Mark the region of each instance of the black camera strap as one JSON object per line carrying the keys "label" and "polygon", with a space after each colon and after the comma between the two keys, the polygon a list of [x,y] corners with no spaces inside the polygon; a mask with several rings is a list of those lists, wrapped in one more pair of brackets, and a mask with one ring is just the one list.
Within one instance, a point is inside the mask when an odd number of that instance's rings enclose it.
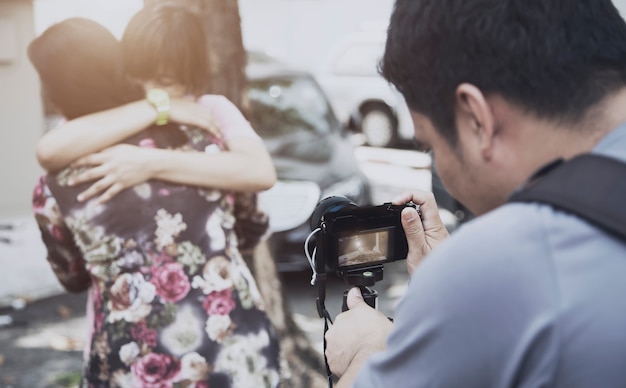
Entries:
{"label": "black camera strap", "polygon": [[626,164],[610,157],[594,154],[583,154],[568,161],[556,160],[541,169],[530,178],[528,182],[510,196],[509,202],[539,202],[548,204],[555,208],[578,216],[622,240],[626,240],[626,207],[623,202],[626,197]]}
{"label": "black camera strap", "polygon": [[315,283],[318,289],[318,296],[316,300],[316,304],[317,310],[319,317],[324,319],[323,344],[323,353],[324,360],[328,383],[328,387],[331,388],[333,387],[332,374],[327,360],[326,353],[327,343],[325,335],[329,328],[329,324],[333,323],[329,313],[326,308],[325,304],[326,290],[326,274],[317,274]]}
{"label": "black camera strap", "polygon": [[[326,334],[330,326],[333,322],[330,315],[325,306],[327,276],[325,271],[326,267],[326,263],[323,261],[318,263],[315,256],[319,253],[315,247],[312,254],[308,251],[310,239],[325,228],[324,222],[322,221],[319,226],[312,231],[305,241],[304,248],[305,254],[313,272],[311,284],[316,286],[318,290],[318,296],[316,299],[316,305],[319,318],[324,318],[323,344],[323,354],[328,383],[329,388],[333,388],[333,376],[329,366],[326,354],[327,343],[326,338]],[[325,251],[320,254],[325,254]],[[317,210],[319,209],[319,204]]]}

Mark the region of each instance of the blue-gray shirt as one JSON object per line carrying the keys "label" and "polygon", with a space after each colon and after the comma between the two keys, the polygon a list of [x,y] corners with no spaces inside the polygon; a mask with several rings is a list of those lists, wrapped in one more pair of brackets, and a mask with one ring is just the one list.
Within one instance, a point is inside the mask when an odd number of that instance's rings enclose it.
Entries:
{"label": "blue-gray shirt", "polygon": [[[626,387],[626,242],[616,239],[577,217],[555,210],[546,205],[516,203],[503,206],[465,225],[435,251],[415,270],[407,293],[399,305],[395,317],[396,326],[388,341],[388,350],[370,358],[359,373],[355,387],[561,387],[565,388],[588,387]],[[626,161],[626,124],[609,133],[593,151]]]}

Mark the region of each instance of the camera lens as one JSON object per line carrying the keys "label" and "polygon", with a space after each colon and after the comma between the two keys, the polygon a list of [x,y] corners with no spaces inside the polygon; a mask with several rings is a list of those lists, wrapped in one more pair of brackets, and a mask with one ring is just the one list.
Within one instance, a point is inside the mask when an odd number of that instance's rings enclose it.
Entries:
{"label": "camera lens", "polygon": [[330,196],[323,199],[317,204],[315,209],[310,219],[310,224],[311,230],[315,230],[317,228],[321,226],[322,219],[325,214],[334,212],[345,209],[352,208],[358,208],[359,206],[348,198],[343,196]]}

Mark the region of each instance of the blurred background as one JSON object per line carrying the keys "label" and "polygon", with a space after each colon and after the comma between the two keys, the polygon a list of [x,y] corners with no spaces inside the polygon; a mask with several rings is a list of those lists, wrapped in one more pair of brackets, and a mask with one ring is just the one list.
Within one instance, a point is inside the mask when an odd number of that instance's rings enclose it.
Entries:
{"label": "blurred background", "polygon": [[[242,21],[243,42],[247,49],[264,51],[281,59],[289,60],[306,68],[312,70],[320,65],[331,46],[344,36],[362,29],[378,29],[383,34],[394,2],[387,0],[239,0],[239,8]],[[96,20],[110,29],[119,38],[132,14],[142,7],[143,0],[33,0],[34,12],[35,33],[39,33],[52,23],[73,16],[81,16]]]}
{"label": "blurred background", "polygon": [[[431,188],[430,156],[407,150],[411,130],[400,136],[399,129],[411,127],[402,100],[376,72],[377,59],[381,56],[387,21],[393,3],[388,0],[239,0],[244,47],[248,52],[249,96],[253,110],[250,119],[272,153],[281,181],[275,190],[263,196],[262,203],[269,209],[272,220],[274,251],[284,253],[278,266],[281,272],[307,271],[308,266],[301,245],[310,230],[306,221],[317,201],[327,195],[346,195],[360,205],[381,204],[408,188]],[[144,3],[138,0],[0,0],[0,109],[4,139],[0,144],[0,154],[2,191],[0,195],[0,262],[2,266],[0,288],[0,306],[7,306],[16,298],[35,299],[61,292],[45,261],[45,251],[31,213],[31,191],[42,171],[35,160],[35,143],[53,121],[42,106],[38,78],[26,55],[26,48],[31,40],[53,23],[76,16],[94,19],[120,37],[129,19]],[[293,120],[279,114],[288,110],[298,111],[298,120]],[[270,109],[278,114],[263,114]]]}
{"label": "blurred background", "polygon": [[[447,194],[432,167],[430,156],[411,150],[412,127],[404,101],[376,72],[377,61],[382,53],[388,19],[393,6],[393,0],[239,0],[243,42],[248,54],[249,97],[251,104],[250,121],[263,138],[274,159],[280,180],[276,187],[261,195],[262,204],[270,213],[273,232],[271,246],[297,321],[321,352],[321,321],[314,310],[315,289],[309,285],[311,273],[303,251],[303,243],[310,230],[307,220],[318,200],[328,195],[345,195],[360,205],[378,205],[409,189],[433,190],[440,204],[442,217],[451,232],[473,215]],[[63,292],[45,260],[45,251],[31,212],[31,192],[41,171],[35,159],[35,143],[53,120],[44,115],[37,76],[26,55],[26,48],[31,40],[52,24],[70,17],[79,16],[97,20],[120,38],[129,18],[144,5],[142,0],[0,0],[0,109],[2,140],[0,144],[0,343],[0,387],[19,386],[35,387],[45,380],[49,386],[72,386],[62,382],[63,372],[80,370],[85,296],[69,296]],[[406,288],[404,264],[399,262],[385,267],[385,279],[376,285],[380,295],[379,308],[389,316]],[[338,313],[343,285],[337,282],[328,293],[331,315]],[[17,362],[23,364],[23,374],[35,376],[27,384],[16,378]],[[615,0],[616,5],[624,15],[626,0]],[[19,361],[11,360],[16,354],[21,354]]]}

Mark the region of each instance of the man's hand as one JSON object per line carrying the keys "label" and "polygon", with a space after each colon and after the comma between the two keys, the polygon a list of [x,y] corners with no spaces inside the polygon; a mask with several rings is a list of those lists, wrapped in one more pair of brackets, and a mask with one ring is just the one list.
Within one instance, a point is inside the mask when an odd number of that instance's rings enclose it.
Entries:
{"label": "man's hand", "polygon": [[397,205],[402,205],[411,201],[419,206],[420,216],[415,209],[408,207],[403,210],[401,215],[402,219],[402,223],[407,239],[409,251],[406,260],[407,269],[410,276],[424,257],[430,253],[436,246],[449,237],[449,234],[440,217],[439,211],[434,196],[431,192],[421,191],[420,190],[401,194],[391,202]]}
{"label": "man's hand", "polygon": [[146,181],[151,178],[150,167],[150,154],[157,150],[125,144],[119,144],[81,158],[71,165],[75,167],[85,166],[90,168],[71,178],[70,182],[72,186],[91,181],[96,181],[89,188],[78,195],[78,200],[83,202],[101,193],[98,202],[103,203],[109,200],[123,190],[127,188]]}
{"label": "man's hand", "polygon": [[[352,384],[350,380],[354,379],[360,367],[371,354],[385,349],[387,338],[394,326],[388,318],[365,303],[359,289],[355,287],[349,291],[347,302],[349,310],[338,315],[334,323],[327,332],[325,336],[327,342],[326,355],[331,371],[338,376],[344,376],[342,383]],[[350,368],[350,373],[345,372]]]}
{"label": "man's hand", "polygon": [[223,135],[220,129],[215,122],[213,116],[206,107],[202,106],[193,100],[185,98],[173,98],[170,102],[170,117],[171,121],[198,127],[206,131],[216,138],[219,139],[223,139]]}

